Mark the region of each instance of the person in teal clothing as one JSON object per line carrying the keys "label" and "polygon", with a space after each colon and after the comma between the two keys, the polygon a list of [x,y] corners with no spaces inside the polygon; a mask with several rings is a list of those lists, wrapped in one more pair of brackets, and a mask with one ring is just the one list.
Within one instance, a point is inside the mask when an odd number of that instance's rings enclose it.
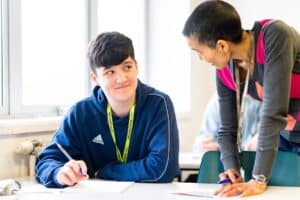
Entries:
{"label": "person in teal clothing", "polygon": [[[190,48],[198,54],[199,58],[205,60],[216,68],[216,79],[220,111],[221,124],[218,133],[218,143],[220,147],[221,158],[225,171],[219,175],[221,180],[229,178],[230,182],[219,187],[215,194],[222,196],[232,196],[236,195],[245,196],[260,194],[265,191],[272,174],[272,169],[278,151],[287,151],[297,155],[300,151],[300,35],[297,30],[280,20],[272,19],[267,19],[255,22],[252,30],[246,30],[242,28],[240,16],[233,6],[223,0],[209,0],[200,3],[188,18],[184,26],[183,33]],[[258,130],[258,139],[251,179],[245,182],[240,174],[241,126],[245,120],[242,116],[245,94],[263,102],[260,111],[260,124]],[[298,173],[296,170],[291,173]]]}
{"label": "person in teal clothing", "polygon": [[[53,142],[38,155],[35,167],[36,179],[47,187],[62,187],[71,186],[87,178],[98,178],[111,180],[160,183],[170,182],[179,175],[179,165],[178,160],[179,144],[177,123],[173,103],[168,95],[139,81],[137,77],[138,68],[131,39],[119,32],[106,32],[99,35],[95,40],[90,43],[88,54],[89,63],[91,68],[91,78],[96,83],[91,96],[78,102],[72,107],[54,136]],[[64,154],[56,143],[60,144],[70,155],[69,160]]]}

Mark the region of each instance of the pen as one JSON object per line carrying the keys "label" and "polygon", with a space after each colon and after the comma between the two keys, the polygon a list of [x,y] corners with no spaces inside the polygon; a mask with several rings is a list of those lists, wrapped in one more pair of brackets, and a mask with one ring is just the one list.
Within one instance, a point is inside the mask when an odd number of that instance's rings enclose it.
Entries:
{"label": "pen", "polygon": [[[74,160],[72,158],[68,153],[59,143],[55,142],[55,143],[60,150],[68,159],[69,160]],[[80,172],[83,176],[87,176],[84,172],[83,174],[82,168],[80,168]]]}
{"label": "pen", "polygon": [[219,181],[218,180],[218,184],[220,184],[231,183],[231,182],[230,178],[226,178],[224,179],[223,179]]}
{"label": "pen", "polygon": [[[226,178],[224,179],[223,179],[219,181],[218,180],[218,184],[232,183],[230,178]],[[235,173],[235,177],[237,178],[240,176],[236,174]]]}

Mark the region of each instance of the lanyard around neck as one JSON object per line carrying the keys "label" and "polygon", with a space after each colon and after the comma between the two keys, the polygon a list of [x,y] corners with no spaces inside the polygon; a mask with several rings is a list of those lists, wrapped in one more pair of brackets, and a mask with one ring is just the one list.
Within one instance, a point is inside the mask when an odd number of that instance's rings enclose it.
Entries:
{"label": "lanyard around neck", "polygon": [[127,160],[130,143],[132,132],[133,125],[134,119],[135,103],[134,101],[132,105],[131,105],[129,117],[128,127],[126,139],[124,148],[123,152],[123,156],[121,153],[116,141],[116,137],[114,129],[113,121],[112,116],[112,111],[111,107],[109,103],[107,105],[107,118],[111,135],[113,140],[116,152],[117,160],[122,163],[126,163]]}
{"label": "lanyard around neck", "polygon": [[236,94],[237,112],[238,125],[237,134],[237,143],[239,151],[240,153],[242,149],[241,148],[242,132],[242,128],[244,117],[244,109],[245,99],[248,92],[249,79],[250,73],[250,69],[248,68],[243,92],[242,99],[240,99],[240,81],[239,72],[239,68],[235,62],[234,70],[235,69],[236,87]]}

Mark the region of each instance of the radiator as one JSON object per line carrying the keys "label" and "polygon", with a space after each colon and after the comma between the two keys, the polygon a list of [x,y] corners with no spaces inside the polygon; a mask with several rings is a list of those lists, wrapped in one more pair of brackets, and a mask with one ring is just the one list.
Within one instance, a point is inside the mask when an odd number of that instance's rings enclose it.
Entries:
{"label": "radiator", "polygon": [[17,145],[16,150],[15,148],[15,153],[22,156],[21,166],[21,176],[34,176],[35,174],[34,169],[36,158],[36,157],[43,147],[49,143],[50,142],[43,143],[42,141],[38,140],[27,140]]}

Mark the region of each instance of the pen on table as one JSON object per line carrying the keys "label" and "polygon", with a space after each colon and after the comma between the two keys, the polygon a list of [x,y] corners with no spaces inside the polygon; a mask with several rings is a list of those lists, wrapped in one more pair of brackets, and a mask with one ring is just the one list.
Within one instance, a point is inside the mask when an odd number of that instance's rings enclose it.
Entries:
{"label": "pen on table", "polygon": [[[68,153],[59,143],[55,142],[55,143],[60,150],[68,159],[69,160],[73,160],[73,159]],[[80,172],[83,176],[87,176],[87,174],[83,173],[82,168],[80,168]]]}

